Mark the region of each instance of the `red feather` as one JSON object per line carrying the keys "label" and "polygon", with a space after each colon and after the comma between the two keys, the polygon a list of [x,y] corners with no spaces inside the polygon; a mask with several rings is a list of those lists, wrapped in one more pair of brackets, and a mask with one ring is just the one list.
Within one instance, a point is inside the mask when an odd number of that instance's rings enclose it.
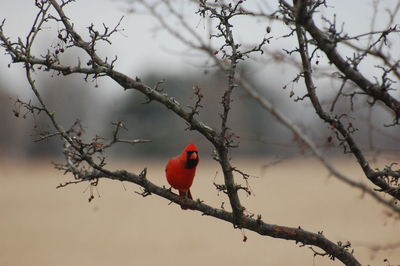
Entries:
{"label": "red feather", "polygon": [[[191,142],[180,155],[171,159],[168,163],[166,167],[166,177],[168,182],[173,188],[178,190],[180,196],[186,198],[193,199],[190,191],[190,187],[192,186],[197,166],[200,160],[198,153],[198,149],[196,145]],[[181,209],[187,209],[183,205]]]}

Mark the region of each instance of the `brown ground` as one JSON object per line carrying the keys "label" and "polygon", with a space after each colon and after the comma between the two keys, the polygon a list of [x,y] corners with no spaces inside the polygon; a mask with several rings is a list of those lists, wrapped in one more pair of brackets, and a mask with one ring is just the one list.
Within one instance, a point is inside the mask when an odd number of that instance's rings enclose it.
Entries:
{"label": "brown ground", "polygon": [[[101,197],[95,196],[93,203],[88,203],[89,191],[83,192],[88,185],[72,185],[63,189],[55,189],[56,185],[68,179],[46,162],[13,162],[1,160],[0,168],[0,265],[14,266],[19,265],[61,266],[78,265],[186,265],[342,265],[327,258],[313,258],[311,251],[306,247],[300,248],[292,242],[263,237],[247,231],[247,243],[242,242],[242,233],[225,222],[202,216],[195,211],[182,211],[177,205],[168,205],[167,201],[156,196],[142,197],[134,193],[139,187],[125,183],[126,191],[120,182],[110,181],[101,181],[98,188]],[[256,197],[243,197],[243,203],[251,212],[260,213],[266,222],[291,226],[300,226],[307,230],[315,231],[323,230],[325,235],[333,241],[352,241],[356,254],[363,264],[388,265],[382,261],[387,257],[392,265],[400,264],[400,249],[372,252],[366,245],[395,243],[400,240],[399,222],[385,216],[383,208],[368,197],[362,198],[362,194],[332,178],[327,178],[326,173],[318,163],[310,159],[302,160],[291,160],[269,169],[262,177],[251,179],[251,185]],[[215,162],[207,163],[202,160],[192,191],[195,198],[199,197],[207,203],[218,205],[227,198],[223,195],[218,196],[212,184],[217,168]],[[167,184],[163,177],[164,162],[148,162],[126,165],[127,170],[139,172],[142,166],[148,166],[148,178],[158,184]],[[261,161],[255,162],[242,162],[242,170],[260,176]],[[362,175],[347,163],[337,163],[344,172],[359,179]],[[221,174],[217,174],[217,181],[221,181]]]}

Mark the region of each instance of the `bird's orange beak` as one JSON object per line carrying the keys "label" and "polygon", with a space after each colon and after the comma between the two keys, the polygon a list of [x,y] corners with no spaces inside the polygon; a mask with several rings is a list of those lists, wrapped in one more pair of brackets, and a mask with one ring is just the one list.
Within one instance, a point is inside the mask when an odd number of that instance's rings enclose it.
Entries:
{"label": "bird's orange beak", "polygon": [[190,155],[189,159],[192,160],[196,160],[198,156],[196,152],[194,152]]}

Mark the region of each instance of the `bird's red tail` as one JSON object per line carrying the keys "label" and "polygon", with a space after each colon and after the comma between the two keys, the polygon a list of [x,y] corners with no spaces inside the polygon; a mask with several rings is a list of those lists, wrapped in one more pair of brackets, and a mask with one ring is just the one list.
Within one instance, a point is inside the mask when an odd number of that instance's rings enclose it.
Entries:
{"label": "bird's red tail", "polygon": [[[184,198],[188,198],[192,200],[193,200],[190,190],[184,191],[179,190],[179,194],[183,199],[184,200],[186,199]],[[182,204],[181,207],[181,209],[185,210],[188,209],[187,207]]]}

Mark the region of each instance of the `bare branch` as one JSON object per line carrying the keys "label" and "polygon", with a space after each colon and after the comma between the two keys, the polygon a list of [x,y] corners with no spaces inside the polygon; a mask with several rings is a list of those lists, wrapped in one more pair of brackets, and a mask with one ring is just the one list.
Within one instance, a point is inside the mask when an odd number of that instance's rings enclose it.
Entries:
{"label": "bare branch", "polygon": [[[393,111],[396,120],[400,119],[400,102],[389,94],[387,90],[382,90],[380,84],[375,84],[371,82],[366,78],[355,68],[350,65],[339,53],[336,48],[336,42],[331,40],[327,35],[316,26],[311,13],[308,9],[311,3],[307,0],[299,0],[295,13],[292,7],[283,0],[279,1],[286,7],[290,7],[291,14],[296,17],[296,23],[304,28],[313,38],[316,42],[319,48],[324,51],[330,61],[344,74],[347,79],[351,80],[359,86],[359,88],[374,98],[381,101]],[[391,32],[387,31],[382,34],[381,38],[386,38],[384,37]]]}

